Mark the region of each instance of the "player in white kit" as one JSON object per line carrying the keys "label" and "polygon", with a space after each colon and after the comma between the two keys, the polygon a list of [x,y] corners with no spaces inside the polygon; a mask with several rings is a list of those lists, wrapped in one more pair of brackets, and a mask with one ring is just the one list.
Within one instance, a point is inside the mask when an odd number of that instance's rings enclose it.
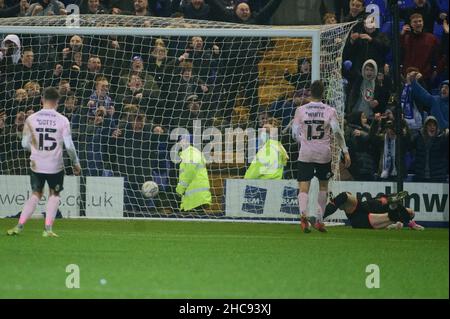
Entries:
{"label": "player in white kit", "polygon": [[346,143],[338,122],[336,110],[330,106],[322,103],[322,98],[324,91],[324,87],[322,81],[314,81],[311,86],[312,102],[297,108],[294,118],[292,128],[292,135],[300,144],[300,149],[298,161],[298,170],[299,192],[298,198],[299,204],[302,230],[306,233],[310,232],[309,212],[307,211],[308,203],[308,194],[311,180],[315,175],[319,180],[319,187],[317,220],[313,227],[322,232],[326,232],[323,220],[324,211],[327,203],[328,181],[333,175],[331,167],[331,130],[335,135],[336,140],[344,155],[345,167],[349,167],[351,163]]}
{"label": "player in white kit", "polygon": [[71,137],[70,124],[67,118],[56,111],[60,96],[56,88],[49,87],[44,90],[42,100],[43,109],[35,113],[28,117],[25,123],[22,140],[22,146],[31,152],[30,160],[31,170],[30,178],[32,191],[32,195],[27,201],[24,206],[20,216],[19,223],[13,228],[7,231],[7,235],[17,235],[22,231],[25,223],[30,218],[42,196],[45,182],[49,184],[49,195],[46,208],[45,229],[43,233],[43,237],[59,237],[53,232],[52,227],[58,208],[60,199],[59,194],[63,189],[64,172],[63,153],[63,143],[72,161],[74,175],[79,175],[81,170],[78,157]]}

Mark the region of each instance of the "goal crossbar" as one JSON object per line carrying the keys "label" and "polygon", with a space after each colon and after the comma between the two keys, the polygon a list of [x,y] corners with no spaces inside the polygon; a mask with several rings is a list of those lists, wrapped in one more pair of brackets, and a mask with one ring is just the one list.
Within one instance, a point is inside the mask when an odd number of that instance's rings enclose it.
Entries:
{"label": "goal crossbar", "polygon": [[[274,27],[256,26],[248,29],[248,26],[225,23],[226,28],[212,28],[206,24],[204,27],[175,28],[133,27],[110,27],[104,26],[98,27],[73,25],[69,23],[64,26],[35,26],[19,25],[9,24],[9,19],[4,19],[0,24],[0,33],[46,34],[49,35],[62,35],[75,34],[79,35],[116,36],[173,36],[173,35],[185,37],[199,36],[212,37],[240,37],[244,38],[259,37],[282,37],[291,38],[302,37],[311,38],[312,42],[312,68],[311,77],[312,81],[320,79],[321,32],[329,30],[336,26],[327,26],[315,25],[303,27],[298,26],[288,27]],[[73,15],[68,17],[68,19],[80,19],[84,16]],[[188,23],[195,23],[195,20],[184,20]],[[354,23],[345,23],[341,26],[345,27]],[[10,21],[15,22],[12,18]]]}

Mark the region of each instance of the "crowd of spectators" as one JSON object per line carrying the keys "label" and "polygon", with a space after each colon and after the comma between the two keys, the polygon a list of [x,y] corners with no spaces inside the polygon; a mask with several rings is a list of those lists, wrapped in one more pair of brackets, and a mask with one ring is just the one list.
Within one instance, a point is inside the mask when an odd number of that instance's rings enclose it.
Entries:
{"label": "crowd of spectators", "polygon": [[[291,74],[288,69],[284,69],[284,81],[294,89],[267,106],[260,105],[258,64],[272,44],[267,39],[251,38],[235,40],[224,38],[187,37],[53,36],[39,36],[3,34],[0,53],[0,174],[27,174],[27,154],[20,146],[21,133],[26,116],[40,109],[40,93],[45,86],[56,86],[63,98],[59,110],[71,120],[74,138],[86,176],[125,176],[130,207],[139,206],[146,203],[132,201],[144,179],[149,176],[160,182],[160,187],[172,193],[173,164],[168,160],[171,143],[167,136],[173,128],[181,126],[192,130],[192,120],[202,120],[203,127],[216,126],[262,127],[269,116],[281,120],[282,140],[290,154],[292,168],[298,147],[289,137],[288,129],[295,109],[308,102],[311,79],[311,59],[302,57],[297,62],[297,72]],[[345,93],[345,132],[353,162],[349,170],[352,180],[394,180],[397,175],[414,176],[414,180],[440,182],[448,180],[448,2],[435,0],[405,0],[401,10],[402,26],[400,32],[402,87],[401,101],[403,129],[399,137],[394,129],[393,96],[397,85],[392,78],[392,24],[386,1],[347,0],[343,1],[324,1],[323,24],[358,21],[351,31],[343,51],[342,75]],[[79,5],[81,14],[107,14],[185,18],[251,24],[270,24],[271,16],[281,4],[282,0],[77,0],[36,0],[0,0],[0,17],[66,15],[70,4]],[[369,18],[365,7],[377,3],[382,13],[379,26]],[[234,121],[237,104],[244,105],[248,111],[238,122]],[[401,160],[395,159],[395,144],[399,139],[403,144]],[[294,169],[287,169],[285,178],[293,178]]]}
{"label": "crowd of spectators", "polygon": [[[323,24],[358,21],[351,31],[344,48],[342,60],[342,74],[345,93],[345,126],[346,138],[353,161],[351,166],[347,172],[341,172],[346,179],[362,181],[387,180],[396,180],[399,173],[405,181],[432,182],[448,182],[448,120],[449,116],[448,87],[448,1],[426,0],[399,1],[401,24],[399,31],[400,39],[401,83],[394,83],[392,74],[393,54],[392,18],[387,1],[349,0],[351,1],[327,1],[323,11]],[[271,115],[280,118],[285,129],[289,126],[289,120],[297,106],[308,102],[308,87],[310,83],[308,64],[304,59],[299,59],[297,74],[291,74],[285,69],[285,77],[297,90],[288,98],[282,98],[274,102],[269,109]],[[398,86],[401,86],[400,104],[402,109],[402,128],[400,136],[396,135],[394,114],[396,105],[394,97]],[[366,8],[375,4],[379,7],[379,21],[371,16]],[[400,140],[402,152],[399,159],[395,157],[395,142]],[[292,155],[297,151],[297,147],[290,147],[293,151]],[[433,130],[428,128],[434,124]],[[304,99],[301,103],[299,96]]]}

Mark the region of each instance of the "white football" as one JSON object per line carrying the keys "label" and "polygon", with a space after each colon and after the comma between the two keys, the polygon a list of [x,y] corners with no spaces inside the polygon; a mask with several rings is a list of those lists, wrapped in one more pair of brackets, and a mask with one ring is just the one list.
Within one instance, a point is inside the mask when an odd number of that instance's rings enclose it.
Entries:
{"label": "white football", "polygon": [[158,186],[155,182],[151,181],[146,181],[142,186],[142,193],[144,197],[149,198],[155,197],[158,194],[159,190]]}

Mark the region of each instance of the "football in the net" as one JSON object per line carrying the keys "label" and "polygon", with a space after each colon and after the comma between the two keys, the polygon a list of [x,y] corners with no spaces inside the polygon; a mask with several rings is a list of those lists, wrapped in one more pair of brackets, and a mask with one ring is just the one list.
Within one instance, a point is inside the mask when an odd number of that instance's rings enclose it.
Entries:
{"label": "football in the net", "polygon": [[144,197],[149,198],[155,197],[158,194],[159,190],[158,186],[155,182],[151,181],[146,181],[142,186],[142,193]]}

